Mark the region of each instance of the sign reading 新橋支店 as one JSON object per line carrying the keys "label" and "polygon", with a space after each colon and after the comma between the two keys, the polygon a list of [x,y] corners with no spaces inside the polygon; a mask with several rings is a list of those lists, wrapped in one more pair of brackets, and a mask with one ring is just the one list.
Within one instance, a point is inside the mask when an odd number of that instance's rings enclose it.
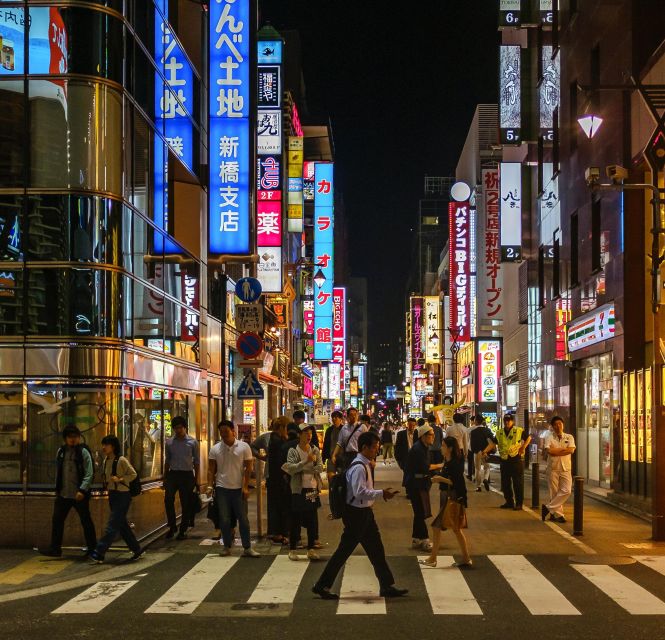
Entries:
{"label": "sign reading \u65b0\u6a4b\u652f\u5e97", "polygon": [[594,344],[613,338],[615,334],[615,308],[613,303],[600,306],[592,312],[587,314],[568,323],[567,328],[567,342],[568,352],[571,353]]}

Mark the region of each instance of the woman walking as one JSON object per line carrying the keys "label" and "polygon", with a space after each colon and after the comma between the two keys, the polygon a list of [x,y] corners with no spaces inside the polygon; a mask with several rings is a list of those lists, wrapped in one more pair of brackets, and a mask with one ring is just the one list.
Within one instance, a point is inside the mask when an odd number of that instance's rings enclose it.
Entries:
{"label": "woman walking", "polygon": [[296,561],[300,559],[296,550],[301,527],[305,527],[307,531],[307,556],[309,560],[320,560],[315,550],[318,525],[318,516],[317,512],[321,505],[319,497],[321,480],[319,475],[324,471],[320,451],[315,447],[310,445],[311,431],[307,425],[303,424],[299,427],[299,437],[298,444],[287,452],[287,461],[282,468],[290,477],[291,499],[291,526],[289,559]]}
{"label": "woman walking", "polygon": [[119,534],[133,553],[131,560],[137,560],[144,554],[127,520],[127,515],[132,499],[129,486],[132,481],[137,477],[137,473],[126,457],[120,455],[120,443],[117,437],[112,435],[107,435],[101,440],[102,450],[105,456],[102,471],[103,484],[108,491],[109,504],[111,513],[103,537],[99,540],[95,549],[89,556],[96,563],[102,563],[108,549]]}
{"label": "woman walking", "polygon": [[462,553],[462,560],[452,565],[459,567],[472,567],[472,561],[469,554],[467,542],[462,529],[466,527],[466,519],[467,493],[464,477],[464,456],[455,437],[450,436],[443,439],[442,452],[444,456],[444,465],[440,475],[433,476],[431,481],[441,483],[441,507],[438,514],[431,523],[432,529],[432,549],[429,557],[418,562],[426,566],[437,567],[437,557],[442,531],[449,528],[455,533]]}

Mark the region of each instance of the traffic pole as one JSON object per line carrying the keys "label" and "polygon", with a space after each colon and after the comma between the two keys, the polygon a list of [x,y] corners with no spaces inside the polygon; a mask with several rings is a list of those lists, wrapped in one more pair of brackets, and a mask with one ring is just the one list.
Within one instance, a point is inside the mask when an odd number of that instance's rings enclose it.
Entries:
{"label": "traffic pole", "polygon": [[574,509],[573,530],[573,534],[577,536],[583,535],[583,507],[584,485],[584,477],[580,476],[575,476],[574,481]]}
{"label": "traffic pole", "polygon": [[532,481],[531,490],[532,509],[540,509],[539,488],[539,484],[540,480],[539,473],[539,462],[531,462],[531,475]]}

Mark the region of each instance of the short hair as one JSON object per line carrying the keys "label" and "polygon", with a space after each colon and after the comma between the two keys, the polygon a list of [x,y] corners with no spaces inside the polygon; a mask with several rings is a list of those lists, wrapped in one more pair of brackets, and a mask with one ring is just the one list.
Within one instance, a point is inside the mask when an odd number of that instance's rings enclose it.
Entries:
{"label": "short hair", "polygon": [[421,418],[418,419],[417,422],[418,427],[426,425],[425,424],[425,419],[421,417]]}
{"label": "short hair", "polygon": [[463,423],[464,419],[464,418],[462,414],[456,412],[453,416],[453,421],[456,423]]}
{"label": "short hair", "polygon": [[113,451],[116,456],[119,456],[121,448],[119,439],[114,435],[108,435],[103,437],[101,441],[101,445],[112,445]]}
{"label": "short hair", "polygon": [[306,416],[305,412],[301,410],[297,410],[293,412],[293,420],[301,419],[305,420]]}
{"label": "short hair", "polygon": [[352,406],[347,408],[347,415],[350,411],[354,411],[358,412],[358,409],[356,407],[352,407]]}
{"label": "short hair", "polygon": [[218,424],[218,430],[221,432],[224,428],[228,428],[234,431],[234,425],[232,421],[227,419],[223,419],[225,420],[221,420]]}
{"label": "short hair", "polygon": [[187,431],[188,427],[187,422],[185,418],[182,416],[177,416],[172,419],[171,424],[172,429],[174,429],[179,426],[180,426],[184,427]]}
{"label": "short hair", "polygon": [[485,422],[485,417],[480,414],[477,414],[473,416],[473,421],[477,423],[482,423],[483,425],[486,421]]}
{"label": "short hair", "polygon": [[558,416],[553,416],[550,421],[550,425],[553,426],[556,421],[560,421],[565,424],[565,422],[562,417]]}
{"label": "short hair", "polygon": [[360,452],[365,447],[369,447],[380,440],[377,434],[372,431],[368,431],[361,434],[358,439],[358,451]]}
{"label": "short hair", "polygon": [[343,419],[344,417],[342,412],[338,410],[336,410],[331,413],[331,419],[336,418],[338,418]]}
{"label": "short hair", "polygon": [[362,414],[360,417],[360,421],[363,422],[370,423],[371,421],[371,420],[370,416],[366,414]]}
{"label": "short hair", "polygon": [[68,424],[63,428],[62,434],[63,440],[71,436],[81,436],[81,431],[76,425],[72,424]]}
{"label": "short hair", "polygon": [[433,414],[429,414],[427,417],[427,419],[428,423],[433,424],[431,423],[436,423],[436,418]]}
{"label": "short hair", "polygon": [[415,417],[408,416],[410,417],[407,418],[407,422],[412,422],[416,423],[417,421]]}

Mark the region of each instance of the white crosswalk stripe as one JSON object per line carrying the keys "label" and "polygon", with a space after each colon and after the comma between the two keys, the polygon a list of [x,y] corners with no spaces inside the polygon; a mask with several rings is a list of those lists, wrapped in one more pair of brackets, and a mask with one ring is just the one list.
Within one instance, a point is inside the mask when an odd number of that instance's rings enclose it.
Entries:
{"label": "white crosswalk stripe", "polygon": [[[530,614],[537,616],[575,616],[598,612],[596,601],[592,611],[584,609],[579,583],[582,578],[588,580],[606,599],[610,611],[617,604],[630,615],[665,615],[665,602],[638,583],[647,580],[650,589],[660,589],[660,595],[665,592],[665,556],[633,556],[643,567],[629,577],[617,569],[606,565],[569,564],[565,557],[558,564],[547,561],[546,568],[535,558],[528,559],[522,555],[492,555],[487,557],[491,564],[479,557],[473,570],[466,572],[452,566],[452,556],[440,556],[437,569],[418,565],[415,557],[389,559],[398,574],[422,579],[422,588],[412,588],[410,599],[416,608],[426,606],[436,616],[454,615],[475,616],[490,615],[503,598],[509,597],[514,604],[516,596]],[[244,565],[255,568],[241,578],[249,596],[235,602],[226,600],[221,605],[258,605],[258,609],[248,606],[246,615],[251,616],[253,611],[267,611],[262,605],[277,605],[276,615],[290,615],[305,602],[312,604],[310,588],[323,568],[322,564],[313,565],[304,558],[298,562],[290,561],[285,554]],[[237,581],[244,568],[238,565],[232,576],[227,574],[237,564],[238,556],[221,557],[217,554],[207,554],[177,579],[171,587],[144,611],[148,614],[194,614],[202,604],[209,606],[213,589],[219,584],[226,596],[237,592]],[[326,608],[330,615],[391,615],[395,606],[379,595],[379,586],[368,558],[362,554],[348,559],[342,575],[339,602]],[[53,614],[94,614],[115,610],[122,595],[132,589],[136,592],[149,581],[153,588],[157,573],[124,580],[98,582],[52,610]],[[491,583],[501,580],[512,589],[499,588],[489,601],[487,592],[476,593],[483,583],[487,589],[483,576],[492,577]],[[132,600],[123,599],[124,606],[132,606]],[[203,606],[198,614],[206,615]]]}
{"label": "white crosswalk stripe", "polygon": [[228,572],[238,559],[237,557],[222,557],[217,554],[208,554],[203,559],[178,581],[161,597],[147,609],[144,613],[181,614],[192,614],[224,575]]}

